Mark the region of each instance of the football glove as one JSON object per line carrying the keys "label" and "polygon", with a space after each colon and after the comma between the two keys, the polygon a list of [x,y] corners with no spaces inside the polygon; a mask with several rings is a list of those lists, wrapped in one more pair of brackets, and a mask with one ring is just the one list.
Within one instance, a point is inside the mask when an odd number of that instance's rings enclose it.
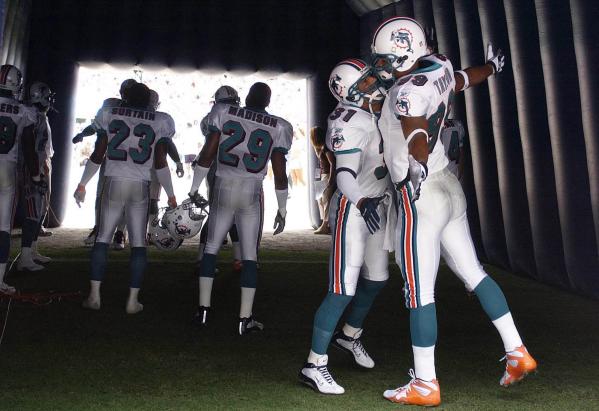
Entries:
{"label": "football glove", "polygon": [[72,139],[72,143],[75,144],[82,142],[84,137],[80,132],[79,134],[78,134]]}
{"label": "football glove", "polygon": [[378,197],[370,198],[368,197],[361,201],[359,209],[361,215],[365,221],[368,229],[371,234],[373,234],[380,229],[380,217],[377,210],[380,203],[385,196],[380,196]]}
{"label": "football glove", "polygon": [[408,180],[412,187],[412,201],[416,201],[419,197],[422,183],[427,178],[428,174],[428,168],[426,164],[415,160],[413,156],[409,154],[408,158],[409,164],[409,169]]}
{"label": "football glove", "polygon": [[42,195],[46,194],[48,190],[48,184],[45,180],[43,176],[42,175],[40,179],[36,181],[37,180],[32,179],[31,182],[34,188]]}
{"label": "football glove", "polygon": [[189,197],[196,206],[201,208],[205,207],[208,203],[208,202],[197,190],[193,192],[188,193]]}
{"label": "football glove", "polygon": [[493,44],[488,42],[486,59],[487,64],[491,64],[493,68],[493,74],[497,74],[497,73],[501,72],[505,64],[505,56],[502,50],[498,49],[494,51]]}
{"label": "football glove", "polygon": [[274,231],[273,235],[276,235],[282,232],[283,232],[285,225],[286,212],[287,211],[283,210],[284,211],[278,210],[275,219],[273,227]]}
{"label": "football glove", "polygon": [[74,197],[79,208],[80,207],[81,207],[80,203],[83,203],[85,199],[86,191],[84,186],[79,185],[74,193]]}
{"label": "football glove", "polygon": [[176,173],[179,178],[181,178],[184,176],[184,172],[183,165],[181,162],[177,162],[176,165]]}

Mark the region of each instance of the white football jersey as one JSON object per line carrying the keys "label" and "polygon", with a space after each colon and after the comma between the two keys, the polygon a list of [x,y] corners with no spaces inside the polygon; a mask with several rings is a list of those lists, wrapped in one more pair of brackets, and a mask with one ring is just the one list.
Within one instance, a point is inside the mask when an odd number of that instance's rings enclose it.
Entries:
{"label": "white football jersey", "polygon": [[436,54],[420,58],[421,67],[408,75],[401,78],[392,86],[384,103],[378,124],[384,141],[385,159],[394,183],[400,182],[406,178],[408,173],[408,145],[402,131],[400,117],[425,117],[428,121],[428,135],[429,157],[427,163],[429,174],[442,170],[447,166],[448,162],[443,145],[439,142],[441,129],[452,103],[455,86],[455,80],[452,64],[445,56]]}
{"label": "white football jersey", "polygon": [[96,125],[96,120],[102,111],[103,109],[108,108],[120,107],[122,100],[118,98],[108,98],[103,101],[102,107],[98,110],[98,111],[94,120],[92,120],[92,124],[91,125],[96,131],[100,129],[100,128],[97,123]]}
{"label": "white football jersey", "polygon": [[11,98],[4,97],[0,97],[0,161],[4,161],[17,162],[21,151],[21,137],[24,128],[37,122],[37,110],[31,107],[28,107]]}
{"label": "white football jersey", "polygon": [[41,112],[37,111],[37,119],[35,127],[35,131],[36,149],[41,165],[47,159],[53,157],[54,153],[53,147],[51,130],[48,119],[46,113]]}
{"label": "white football jersey", "polygon": [[99,129],[99,133],[107,133],[108,145],[105,162],[105,175],[110,176],[138,180],[151,181],[151,172],[154,162],[155,145],[162,139],[171,139],[175,133],[175,127],[173,119],[167,113],[150,111],[126,107],[107,107],[100,110],[95,122]]}
{"label": "white football jersey", "polygon": [[279,117],[270,114],[265,111],[256,111],[246,108],[228,104],[219,103],[214,105],[208,117],[207,123],[209,131],[218,130],[221,134],[217,158],[214,160],[218,162],[216,175],[225,178],[245,178],[264,179],[267,172],[267,164],[270,159],[272,152],[277,151],[287,154],[292,144],[293,129],[290,123]]}
{"label": "white football jersey", "polygon": [[359,152],[361,153],[359,170],[354,170],[362,194],[369,197],[379,196],[385,192],[389,184],[388,171],[383,158],[383,142],[376,123],[376,117],[361,109],[340,103],[329,117],[326,138],[327,148],[333,152],[336,157],[341,155]]}
{"label": "white football jersey", "polygon": [[448,119],[443,126],[441,134],[441,141],[444,147],[446,156],[448,159],[449,163],[447,167],[456,177],[458,173],[458,166],[460,154],[460,150],[464,144],[465,130],[460,120]]}

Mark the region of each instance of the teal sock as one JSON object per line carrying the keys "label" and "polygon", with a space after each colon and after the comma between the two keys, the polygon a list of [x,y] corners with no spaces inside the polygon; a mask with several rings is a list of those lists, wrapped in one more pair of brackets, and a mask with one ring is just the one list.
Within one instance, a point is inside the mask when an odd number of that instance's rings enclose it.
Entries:
{"label": "teal sock", "polygon": [[130,288],[141,288],[141,285],[147,264],[147,251],[145,247],[134,247],[131,249],[130,264],[131,277],[130,284]]}
{"label": "teal sock", "polygon": [[104,243],[96,242],[93,247],[91,251],[91,272],[90,279],[96,281],[102,281],[104,276],[107,263],[108,248],[108,244]]}
{"label": "teal sock", "polygon": [[352,298],[351,296],[341,295],[332,293],[328,293],[318,309],[315,316],[314,323],[312,341],[312,351],[318,354],[322,355],[326,354],[327,350],[329,344],[336,326],[342,314]]}
{"label": "teal sock", "polygon": [[435,302],[421,307],[410,309],[410,329],[412,345],[419,347],[428,347],[436,345],[437,335],[437,326],[436,309]]}
{"label": "teal sock", "polygon": [[484,310],[491,320],[494,321],[509,312],[509,308],[503,292],[495,281],[488,276],[482,280],[474,290]]}
{"label": "teal sock", "polygon": [[241,287],[250,288],[257,288],[257,262],[250,260],[242,260],[242,269],[240,277],[240,283]]}
{"label": "teal sock", "polygon": [[359,281],[355,295],[352,302],[346,323],[355,328],[361,329],[364,321],[376,297],[382,288],[384,288],[386,281],[373,281],[362,278]]}
{"label": "teal sock", "polygon": [[205,277],[214,278],[215,276],[216,264],[217,256],[213,254],[209,254],[205,253],[202,258],[199,270],[199,277]]}

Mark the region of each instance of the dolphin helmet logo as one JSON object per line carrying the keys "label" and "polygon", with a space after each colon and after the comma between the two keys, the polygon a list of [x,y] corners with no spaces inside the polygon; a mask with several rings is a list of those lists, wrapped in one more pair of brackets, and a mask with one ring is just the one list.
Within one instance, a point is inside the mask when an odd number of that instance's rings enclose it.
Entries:
{"label": "dolphin helmet logo", "polygon": [[342,95],[344,87],[341,83],[341,78],[338,74],[334,74],[336,75],[330,80],[330,87],[340,98]]}
{"label": "dolphin helmet logo", "polygon": [[403,49],[408,49],[405,51],[413,53],[412,44],[413,38],[412,34],[409,30],[404,28],[399,29],[395,30],[391,33],[391,39],[394,43],[396,47]]}

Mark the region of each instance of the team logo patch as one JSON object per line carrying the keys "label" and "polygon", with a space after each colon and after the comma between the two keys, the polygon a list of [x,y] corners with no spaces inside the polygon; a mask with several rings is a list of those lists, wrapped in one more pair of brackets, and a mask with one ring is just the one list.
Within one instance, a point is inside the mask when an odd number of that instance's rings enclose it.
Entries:
{"label": "team logo patch", "polygon": [[342,134],[342,128],[334,128],[331,139],[331,143],[333,150],[337,150],[341,148],[341,147],[345,141],[345,140]]}
{"label": "team logo patch", "polygon": [[413,53],[412,45],[413,39],[413,35],[408,29],[404,28],[399,29],[395,30],[391,33],[391,39],[397,48],[404,49],[408,52]]}
{"label": "team logo patch", "polygon": [[178,235],[185,236],[190,234],[191,233],[191,229],[185,225],[184,224],[180,224],[176,222],[175,223],[175,229]]}
{"label": "team logo patch", "polygon": [[330,81],[330,88],[339,96],[341,96],[343,92],[344,88],[342,84],[341,85],[341,80],[342,80],[340,76],[336,74]]}
{"label": "team logo patch", "polygon": [[398,113],[402,115],[407,115],[409,114],[410,104],[409,99],[405,96],[400,95],[397,100],[396,107]]}

